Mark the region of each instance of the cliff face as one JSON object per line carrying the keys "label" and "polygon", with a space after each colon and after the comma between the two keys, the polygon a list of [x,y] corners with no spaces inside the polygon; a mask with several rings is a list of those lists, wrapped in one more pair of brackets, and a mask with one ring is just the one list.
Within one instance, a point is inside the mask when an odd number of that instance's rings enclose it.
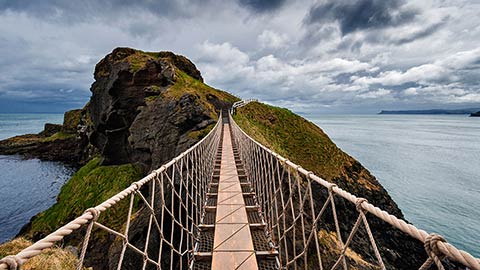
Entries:
{"label": "cliff face", "polygon": [[[233,118],[243,130],[255,139],[295,163],[357,196],[365,198],[371,203],[402,219],[403,214],[396,204],[374,176],[357,161],[337,147],[319,127],[303,118],[287,110],[258,103],[251,103],[239,109]],[[377,218],[368,214],[368,221],[385,263],[388,269],[417,269],[426,258],[422,244]],[[336,231],[331,210],[328,210],[321,223],[319,238],[322,248],[324,265],[329,269],[340,251],[336,239]],[[362,227],[353,239],[352,250],[356,252],[359,257],[351,253],[348,257],[349,263],[355,267],[351,269],[374,269],[375,260],[365,231]],[[335,202],[342,235],[342,239],[346,239],[358,215],[354,205],[340,198],[336,198]],[[317,184],[313,186],[313,196],[316,200],[316,209],[320,209],[329,194],[326,189]]]}
{"label": "cliff face", "polygon": [[138,162],[144,167],[145,171],[156,168],[186,149],[198,140],[192,133],[203,129],[217,121],[216,111],[229,106],[229,102],[233,102],[237,99],[224,92],[215,90],[203,84],[203,79],[194,64],[184,57],[169,52],[147,53],[127,48],[117,48],[98,63],[95,69],[95,81],[91,87],[92,95],[88,108],[91,114],[94,130],[90,137],[90,141],[97,147],[104,158],[104,165]]}

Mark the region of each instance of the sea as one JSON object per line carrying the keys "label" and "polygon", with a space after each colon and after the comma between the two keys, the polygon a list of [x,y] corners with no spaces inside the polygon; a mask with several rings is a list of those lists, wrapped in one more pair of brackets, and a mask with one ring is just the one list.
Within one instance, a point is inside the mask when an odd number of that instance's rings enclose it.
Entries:
{"label": "sea", "polygon": [[[480,118],[471,118],[464,115],[306,115],[305,117],[320,126],[340,148],[358,160],[375,175],[403,211],[405,218],[419,228],[441,234],[451,243],[475,256],[480,257],[480,250],[478,246],[480,239]],[[11,239],[31,217],[53,205],[61,187],[70,176],[74,173],[73,169],[56,162],[41,161],[36,159],[25,160],[17,156],[0,156],[0,243]],[[0,139],[27,133],[37,133],[42,130],[45,122],[54,123],[62,123],[63,114],[0,114]]]}
{"label": "sea", "polygon": [[[35,215],[47,209],[54,204],[61,187],[70,177],[74,172],[73,168],[66,166],[59,162],[43,161],[36,159],[24,159],[19,156],[12,156],[0,155],[0,243],[4,242],[13,238],[26,223]],[[62,123],[63,119],[63,114],[0,114],[0,140],[18,135],[37,133],[42,131],[45,123]]]}
{"label": "sea", "polygon": [[463,115],[308,115],[307,118],[322,128],[339,147],[359,161],[379,180],[403,212],[406,219],[419,228],[431,233],[438,233],[455,246],[480,258],[480,119]]}

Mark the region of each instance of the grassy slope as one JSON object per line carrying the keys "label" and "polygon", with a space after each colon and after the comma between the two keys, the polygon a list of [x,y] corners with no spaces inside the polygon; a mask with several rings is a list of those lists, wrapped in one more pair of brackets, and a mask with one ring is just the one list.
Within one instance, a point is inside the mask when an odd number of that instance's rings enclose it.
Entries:
{"label": "grassy slope", "polygon": [[[114,166],[100,166],[100,158],[94,158],[77,172],[72,177],[62,188],[58,197],[57,203],[34,218],[31,225],[30,233],[36,233],[40,232],[44,234],[51,232],[60,226],[67,223],[87,209],[97,205],[114,195],[142,177],[141,169],[131,164],[127,164]],[[124,200],[108,211],[108,215],[101,215],[99,221],[114,228],[120,228],[125,221],[128,207],[128,200]]]}
{"label": "grassy slope", "polygon": [[208,102],[208,96],[212,95],[223,101],[232,103],[238,101],[238,98],[224,91],[217,89],[211,87],[202,82],[191,77],[184,72],[176,68],[176,83],[165,92],[164,97],[168,97],[174,99],[178,99],[182,96],[186,94],[192,94],[197,96],[202,104],[215,113],[215,110],[212,104]]}
{"label": "grassy slope", "polygon": [[319,127],[303,118],[286,109],[271,106],[264,104],[253,102],[239,109],[234,117],[237,124],[248,134],[256,140],[270,148],[276,152],[327,180],[332,181],[338,176],[344,166],[352,163],[353,159],[338,148]]}

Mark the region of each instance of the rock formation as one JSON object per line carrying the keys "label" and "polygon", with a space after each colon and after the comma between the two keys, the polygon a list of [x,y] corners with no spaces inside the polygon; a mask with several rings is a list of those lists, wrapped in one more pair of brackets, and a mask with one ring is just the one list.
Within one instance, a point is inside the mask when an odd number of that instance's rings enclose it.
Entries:
{"label": "rock formation", "polygon": [[89,145],[88,136],[88,129],[87,127],[89,120],[88,112],[84,109],[68,111],[64,114],[64,120],[62,125],[46,123],[43,131],[37,134],[29,134],[17,136],[4,140],[0,141],[0,154],[8,155],[15,154],[20,154],[27,158],[38,158],[44,160],[61,161],[70,165],[76,166],[80,166],[86,163],[95,153],[95,149]]}

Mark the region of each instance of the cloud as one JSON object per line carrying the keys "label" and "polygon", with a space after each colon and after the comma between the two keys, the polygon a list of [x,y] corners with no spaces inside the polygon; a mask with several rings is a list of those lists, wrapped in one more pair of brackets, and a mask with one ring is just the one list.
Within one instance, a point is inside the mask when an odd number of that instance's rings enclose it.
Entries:
{"label": "cloud", "polygon": [[398,85],[409,83],[425,84],[429,82],[438,82],[457,81],[462,79],[457,72],[472,67],[477,70],[477,65],[480,60],[480,48],[478,48],[473,50],[460,52],[447,57],[447,58],[435,61],[431,63],[421,65],[410,68],[404,72],[396,70],[386,71],[381,73],[375,77],[360,77],[352,76],[352,82],[363,85],[380,84],[385,86]]}
{"label": "cloud", "polygon": [[125,15],[129,13],[144,12],[148,11],[157,15],[173,17],[178,16],[187,16],[192,9],[198,7],[198,1],[176,1],[160,0],[156,1],[142,0],[133,1],[123,0],[107,0],[103,1],[89,0],[85,0],[80,2],[61,0],[49,0],[39,1],[19,0],[17,1],[4,1],[0,2],[0,10],[3,11],[23,12],[30,15],[48,20],[62,22],[73,22],[86,21],[100,19],[114,19],[121,14]]}
{"label": "cloud", "polygon": [[392,0],[388,1],[380,0],[360,0],[356,1],[342,0],[331,0],[324,2],[320,2],[312,6],[303,22],[308,25],[313,24],[333,22],[337,22],[343,35],[348,34],[357,30],[366,29],[373,29],[399,25],[412,20],[416,15],[418,11],[404,8],[404,1],[400,0]]}
{"label": "cloud", "polygon": [[393,91],[381,88],[380,89],[372,91],[369,91],[364,93],[360,93],[358,96],[359,98],[364,99],[377,99],[381,97],[388,96]]}
{"label": "cloud", "polygon": [[258,41],[260,46],[263,48],[275,49],[279,49],[284,47],[287,45],[288,39],[287,35],[285,34],[280,34],[274,31],[268,30],[264,30],[258,37]]}
{"label": "cloud", "polygon": [[278,9],[286,3],[286,0],[238,0],[240,4],[241,5],[250,9],[256,12],[262,13],[263,12],[268,12],[273,11]]}
{"label": "cloud", "polygon": [[[340,92],[348,92],[358,90],[354,87],[334,85],[337,76],[359,72],[372,72],[377,70],[369,64],[355,60],[336,58],[328,60],[317,59],[306,61],[289,61],[283,60],[271,54],[263,56],[257,59],[252,59],[244,52],[228,43],[216,44],[209,42],[204,42],[201,47],[202,54],[198,59],[200,68],[204,71],[205,78],[210,78],[207,82],[226,89],[230,89],[242,96],[253,95],[271,103],[294,99],[298,101],[311,101],[313,96],[319,93],[329,92],[333,94]],[[239,81],[246,82],[239,85]]]}
{"label": "cloud", "polygon": [[0,1],[0,108],[24,110],[28,108],[63,110],[82,106],[89,98],[94,65],[115,47],[127,46],[149,51],[170,50],[191,58],[201,71],[206,82],[217,88],[224,89],[245,98],[255,97],[275,105],[287,106],[295,110],[318,112],[375,112],[381,109],[461,106],[478,102],[480,69],[480,27],[477,20],[480,4],[473,1],[457,0],[447,1],[381,0],[320,0],[314,4],[309,0],[288,1],[208,0],[157,1],[91,0],[76,2],[65,0],[26,1]]}

